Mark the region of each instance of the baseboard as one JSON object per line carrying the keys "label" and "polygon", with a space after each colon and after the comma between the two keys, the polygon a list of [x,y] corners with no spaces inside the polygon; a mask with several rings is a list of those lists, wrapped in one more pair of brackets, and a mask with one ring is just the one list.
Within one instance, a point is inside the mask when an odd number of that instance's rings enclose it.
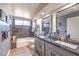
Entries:
{"label": "baseboard", "polygon": [[11,49],[9,49],[7,55],[8,57]]}

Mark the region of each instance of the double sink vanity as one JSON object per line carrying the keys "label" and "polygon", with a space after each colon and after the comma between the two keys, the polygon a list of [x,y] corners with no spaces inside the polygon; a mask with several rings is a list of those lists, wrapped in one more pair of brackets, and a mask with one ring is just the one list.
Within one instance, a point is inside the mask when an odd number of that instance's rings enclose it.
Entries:
{"label": "double sink vanity", "polygon": [[[77,4],[73,5],[73,6],[63,10],[56,12],[56,15],[49,15],[48,17],[42,18],[42,24],[41,25],[43,26],[40,26],[40,31],[38,31],[39,33],[40,35],[36,35],[35,38],[35,53],[36,51],[38,55],[43,56],[78,56],[79,54],[79,25],[78,27],[79,23],[79,9],[73,10],[74,8],[78,8],[79,4]],[[43,35],[40,34],[41,32]],[[55,16],[55,18],[52,17]]]}
{"label": "double sink vanity", "polygon": [[77,43],[75,43],[71,41],[64,41],[56,39],[51,39],[45,36],[36,36],[35,39],[35,52],[40,56],[78,56],[79,54],[79,44]]}

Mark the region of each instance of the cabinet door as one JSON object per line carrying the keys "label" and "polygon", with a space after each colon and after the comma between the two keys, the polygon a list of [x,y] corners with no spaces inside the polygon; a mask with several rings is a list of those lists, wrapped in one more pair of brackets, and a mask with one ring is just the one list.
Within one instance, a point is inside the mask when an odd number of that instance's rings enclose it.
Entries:
{"label": "cabinet door", "polygon": [[44,41],[43,40],[39,40],[39,51],[41,56],[44,56]]}
{"label": "cabinet door", "polygon": [[35,39],[35,53],[36,51],[39,55],[39,41],[38,40],[40,39],[36,38]]}
{"label": "cabinet door", "polygon": [[46,41],[45,44],[45,56],[48,56],[48,46]]}
{"label": "cabinet door", "polygon": [[44,56],[44,41],[42,40],[39,39],[41,38],[36,38],[35,41],[35,52],[37,52],[40,56]]}
{"label": "cabinet door", "polygon": [[49,43],[47,43],[47,47],[55,51],[63,56],[75,56],[75,54],[66,50],[62,48]]}
{"label": "cabinet door", "polygon": [[59,54],[52,50],[53,49],[48,48],[47,51],[47,56],[61,56]]}

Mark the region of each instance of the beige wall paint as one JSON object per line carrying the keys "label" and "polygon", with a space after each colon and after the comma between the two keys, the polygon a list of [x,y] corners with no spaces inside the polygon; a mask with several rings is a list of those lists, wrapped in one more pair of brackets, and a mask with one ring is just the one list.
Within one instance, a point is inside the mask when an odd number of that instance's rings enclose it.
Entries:
{"label": "beige wall paint", "polygon": [[54,32],[56,32],[56,13],[57,12],[53,13],[53,15],[52,22],[53,20],[52,27],[53,25],[52,30]]}

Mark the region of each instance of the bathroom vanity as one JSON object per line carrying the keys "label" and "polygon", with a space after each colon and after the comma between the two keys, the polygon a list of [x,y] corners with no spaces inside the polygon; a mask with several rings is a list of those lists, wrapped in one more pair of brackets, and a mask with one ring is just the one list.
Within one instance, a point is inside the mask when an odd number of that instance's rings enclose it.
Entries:
{"label": "bathroom vanity", "polygon": [[[43,20],[42,25],[43,25],[42,28],[43,30],[41,31],[45,33],[45,35],[40,35],[42,36],[38,35],[40,36],[36,35],[35,38],[35,53],[36,51],[38,55],[43,56],[77,56],[78,55],[79,57],[79,25],[78,27],[79,23],[79,9],[72,10],[75,8],[78,8],[79,4],[77,4],[73,6],[63,10],[57,12],[56,15],[56,25],[52,24],[55,23],[51,21],[55,20],[50,17],[48,17],[41,20]],[[56,27],[55,31],[51,30],[55,27]],[[47,25],[47,24],[49,24],[48,28]],[[46,30],[46,28],[48,29],[50,30]],[[51,26],[55,25],[54,26],[54,27]]]}
{"label": "bathroom vanity", "polygon": [[71,43],[58,40],[46,38],[45,36],[36,36],[35,41],[35,52],[40,56],[75,56],[79,55],[79,46],[76,44]]}

